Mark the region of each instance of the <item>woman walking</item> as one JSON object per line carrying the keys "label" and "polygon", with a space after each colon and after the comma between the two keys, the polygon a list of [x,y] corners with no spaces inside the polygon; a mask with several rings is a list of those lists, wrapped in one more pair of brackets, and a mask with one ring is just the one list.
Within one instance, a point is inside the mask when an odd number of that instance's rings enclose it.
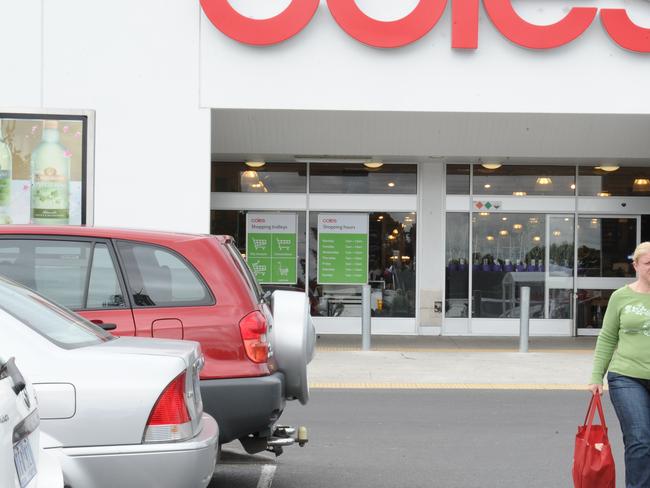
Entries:
{"label": "woman walking", "polygon": [[606,370],[610,397],[621,426],[625,448],[625,466],[626,488],[650,488],[650,242],[644,242],[637,247],[633,255],[633,264],[637,274],[636,281],[617,290],[611,296],[605,315],[602,328],[595,349],[590,389],[595,394],[602,394],[604,377]]}

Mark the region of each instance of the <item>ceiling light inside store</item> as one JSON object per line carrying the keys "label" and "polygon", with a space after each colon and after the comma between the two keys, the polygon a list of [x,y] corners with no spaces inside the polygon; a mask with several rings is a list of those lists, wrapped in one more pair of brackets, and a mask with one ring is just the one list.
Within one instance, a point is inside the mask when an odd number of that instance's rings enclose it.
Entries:
{"label": "ceiling light inside store", "polygon": [[395,229],[391,232],[395,235],[397,235],[399,233],[398,229]]}
{"label": "ceiling light inside store", "polygon": [[506,217],[502,217],[501,219],[502,221],[506,221],[509,219]]}
{"label": "ceiling light inside store", "polygon": [[384,163],[380,161],[367,161],[363,163],[364,166],[369,169],[377,169],[382,167]]}
{"label": "ceiling light inside store", "polygon": [[570,186],[570,189],[575,190],[576,188],[575,182],[574,184],[573,182]]}
{"label": "ceiling light inside store", "polygon": [[263,167],[266,163],[263,161],[247,161],[246,160],[245,165],[252,168],[258,168]]}
{"label": "ceiling light inside store", "polygon": [[513,196],[526,196],[527,194],[527,192],[523,191],[515,191],[514,193],[513,191]]}
{"label": "ceiling light inside store", "polygon": [[491,241],[495,240],[494,239],[494,236],[490,235],[488,235],[487,237],[486,235],[486,240]]}
{"label": "ceiling light inside store", "polygon": [[513,226],[513,230],[519,231],[522,230],[523,226],[522,224],[514,224]]}
{"label": "ceiling light inside store", "polygon": [[485,217],[490,215],[489,212],[480,212],[479,215]]}
{"label": "ceiling light inside store", "polygon": [[650,179],[646,178],[636,178],[633,183],[633,191],[646,191],[650,190]]}
{"label": "ceiling light inside store", "polygon": [[489,184],[485,184],[484,187],[486,189],[490,189],[491,187],[491,185]]}
{"label": "ceiling light inside store", "polygon": [[539,236],[534,236],[533,239],[533,241],[538,242],[542,241],[541,240],[541,237]]}
{"label": "ceiling light inside store", "polygon": [[510,233],[506,230],[504,229],[499,231],[499,235],[504,237],[508,235]]}
{"label": "ceiling light inside store", "polygon": [[502,165],[502,163],[498,162],[484,162],[486,163],[481,163],[481,166],[486,169],[491,170],[495,170],[501,167]]}
{"label": "ceiling light inside store", "polygon": [[557,230],[554,230],[553,232],[553,236],[558,237],[562,236],[561,235],[561,231]]}
{"label": "ceiling light inside store", "polygon": [[536,184],[545,186],[546,185],[550,185],[553,183],[551,178],[549,177],[544,177],[546,176],[542,177],[538,177],[536,181]]}
{"label": "ceiling light inside store", "polygon": [[596,166],[595,169],[607,172],[611,172],[616,171],[620,168],[618,165],[599,165],[601,166]]}
{"label": "ceiling light inside store", "polygon": [[597,196],[602,197],[610,197],[611,195],[611,193],[609,192],[599,192],[598,191]]}
{"label": "ceiling light inside store", "polygon": [[393,181],[389,182],[388,181],[387,186],[392,188],[396,186],[395,182],[391,182]]}

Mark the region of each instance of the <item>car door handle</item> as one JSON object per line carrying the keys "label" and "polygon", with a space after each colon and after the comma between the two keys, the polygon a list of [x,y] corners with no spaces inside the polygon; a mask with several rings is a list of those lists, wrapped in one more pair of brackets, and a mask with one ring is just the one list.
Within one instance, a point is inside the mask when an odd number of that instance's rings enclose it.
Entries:
{"label": "car door handle", "polygon": [[117,328],[117,324],[113,323],[105,323],[101,320],[91,320],[92,323],[102,328],[103,330],[108,331],[114,330]]}

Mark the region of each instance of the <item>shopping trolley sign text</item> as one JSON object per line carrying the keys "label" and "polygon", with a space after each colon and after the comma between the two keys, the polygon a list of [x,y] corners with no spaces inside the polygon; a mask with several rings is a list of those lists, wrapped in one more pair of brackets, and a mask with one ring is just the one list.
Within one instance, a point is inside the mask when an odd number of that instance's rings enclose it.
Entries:
{"label": "shopping trolley sign text", "polygon": [[296,284],[297,280],[297,213],[248,213],[246,229],[246,260],[251,270],[259,282],[265,284]]}

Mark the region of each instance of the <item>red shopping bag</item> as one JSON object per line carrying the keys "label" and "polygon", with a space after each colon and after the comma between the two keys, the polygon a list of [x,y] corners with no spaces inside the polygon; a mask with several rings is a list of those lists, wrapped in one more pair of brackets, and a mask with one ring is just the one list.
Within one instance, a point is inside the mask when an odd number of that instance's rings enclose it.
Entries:
{"label": "red shopping bag", "polygon": [[[615,467],[610,445],[607,434],[607,428],[599,393],[592,396],[583,426],[579,426],[575,439],[575,445],[572,474],[575,488],[615,488]],[[598,410],[601,424],[594,424],[595,411]]]}

